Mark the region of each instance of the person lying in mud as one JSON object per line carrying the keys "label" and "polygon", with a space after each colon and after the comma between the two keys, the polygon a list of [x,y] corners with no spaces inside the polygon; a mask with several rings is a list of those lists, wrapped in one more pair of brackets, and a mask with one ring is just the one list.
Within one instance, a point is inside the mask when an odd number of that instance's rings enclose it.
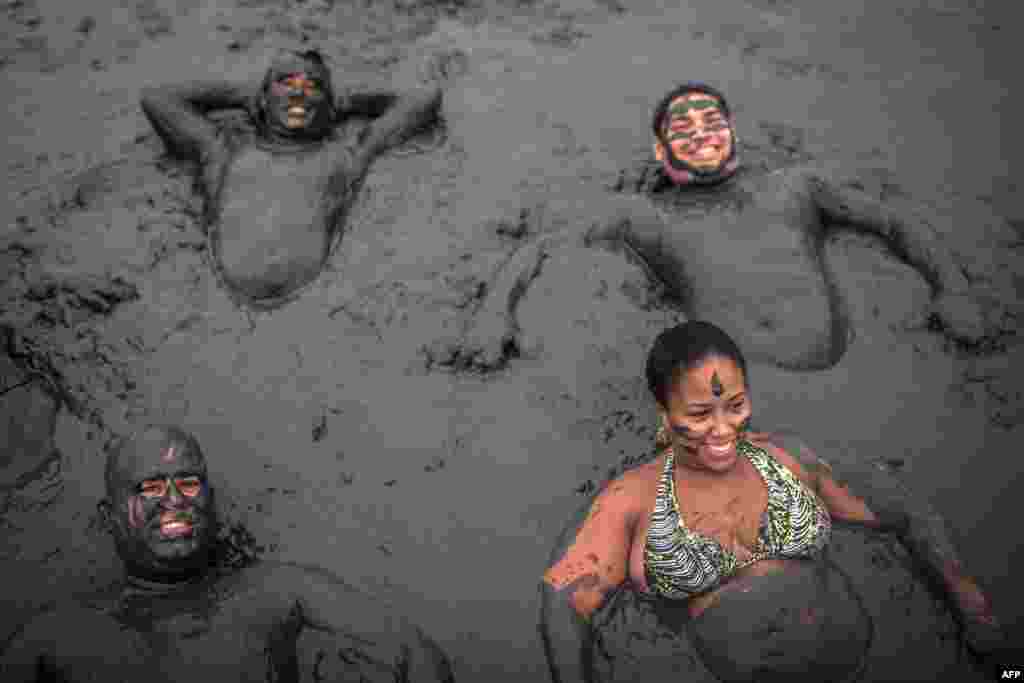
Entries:
{"label": "person lying in mud", "polygon": [[[871,629],[847,592],[835,590],[844,584],[822,557],[830,539],[834,520],[894,532],[915,559],[943,585],[954,610],[964,622],[967,644],[982,653],[1002,645],[1002,631],[986,596],[961,565],[938,514],[907,495],[890,479],[866,475],[855,494],[831,467],[795,436],[750,432],[752,404],[745,357],[724,330],[705,321],[690,321],[661,332],[649,353],[645,374],[660,415],[660,456],[610,481],[563,531],[542,581],[542,636],[555,682],[593,681],[593,658],[600,653],[590,619],[618,590],[631,590],[660,603],[686,609],[681,621],[705,666],[721,681],[781,680],[783,672],[799,673],[785,680],[842,681],[856,675],[869,653]],[[789,618],[771,616],[781,605]]]}
{"label": "person lying in mud", "polygon": [[[198,164],[198,185],[205,202],[204,221],[215,269],[227,288],[242,301],[258,307],[272,307],[318,277],[373,159],[436,121],[443,93],[436,85],[404,93],[382,92],[354,93],[336,100],[330,71],[317,51],[303,52],[283,51],[270,65],[257,92],[250,86],[218,82],[193,82],[145,89],[140,100],[143,112],[172,154]],[[256,130],[250,134],[223,132],[205,115],[229,107],[246,109]],[[371,117],[356,145],[342,139],[335,126],[348,117]]]}
{"label": "person lying in mud", "polygon": [[[824,169],[804,165],[761,172],[741,166],[734,120],[723,95],[708,85],[687,82],[668,93],[656,107],[652,124],[657,171],[649,165],[641,176],[628,183],[621,179],[617,191],[587,205],[595,223],[583,238],[583,244],[621,247],[641,264],[671,302],[688,316],[716,321],[740,342],[752,360],[800,370],[826,369],[838,362],[848,345],[850,328],[844,299],[823,255],[824,238],[833,230],[851,229],[879,237],[901,258],[921,273],[933,291],[930,306],[910,327],[940,327],[947,336],[970,347],[995,336],[1002,321],[996,304],[982,306],[962,271],[919,210],[901,212],[829,177]],[[578,241],[579,227],[568,232],[544,236],[521,248],[495,276],[489,294],[460,347],[452,349],[442,363],[486,370],[500,365],[518,349],[515,309],[548,250],[567,241]],[[643,194],[624,194],[634,188]]]}
{"label": "person lying in mud", "polygon": [[230,572],[212,567],[218,515],[205,459],[195,438],[178,427],[150,426],[126,438],[109,451],[105,471],[107,497],[100,507],[125,569],[124,582],[70,604],[60,604],[38,615],[17,631],[0,655],[0,679],[8,683],[27,681],[262,681],[454,681],[447,658],[433,641],[381,603],[320,568],[262,561]]}

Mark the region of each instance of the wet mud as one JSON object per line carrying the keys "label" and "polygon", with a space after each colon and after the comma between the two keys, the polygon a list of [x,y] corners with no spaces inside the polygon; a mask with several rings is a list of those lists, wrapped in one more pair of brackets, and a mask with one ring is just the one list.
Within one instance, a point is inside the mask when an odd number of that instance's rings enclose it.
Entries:
{"label": "wet mud", "polygon": [[[69,13],[44,0],[12,0],[1,7],[0,70],[12,102],[4,116],[7,201],[0,207],[0,409],[8,429],[0,474],[0,572],[20,578],[0,590],[2,632],[48,600],[117,578],[112,545],[96,525],[95,503],[102,495],[102,448],[107,439],[149,421],[177,421],[195,433],[206,452],[240,557],[254,556],[324,566],[397,604],[451,655],[457,680],[541,680],[547,670],[537,632],[537,584],[555,537],[585,493],[652,453],[655,418],[641,375],[646,352],[657,333],[683,317],[637,264],[610,250],[580,247],[599,199],[636,187],[650,156],[649,111],[670,83],[697,78],[721,85],[735,110],[746,161],[761,169],[808,161],[833,163],[884,201],[926,203],[973,284],[999,304],[1006,334],[988,349],[959,349],[915,317],[929,302],[928,288],[916,273],[870,238],[840,234],[824,246],[833,276],[845,291],[852,338],[840,362],[821,372],[794,373],[764,364],[750,368],[757,428],[797,430],[811,443],[836,443],[852,459],[900,458],[908,481],[949,518],[968,567],[990,591],[997,610],[1018,634],[1024,613],[1010,569],[1024,561],[1019,533],[1004,523],[1016,514],[1020,425],[1021,236],[1012,219],[1023,216],[1010,121],[1024,114],[1011,88],[1009,19],[995,3],[913,2],[895,14],[856,1],[837,10],[805,2],[520,2],[88,2]],[[137,105],[142,86],[198,78],[259,79],[274,48],[315,45],[327,54],[338,85],[355,89],[403,87],[421,80],[425,61],[445,68],[444,137],[414,141],[374,162],[326,269],[295,298],[271,313],[239,308],[215,277],[188,168],[169,162]],[[901,642],[922,655],[921,681],[946,664],[957,680],[971,680],[943,638],[950,620],[888,540],[842,533],[836,561],[851,576],[876,625],[876,654],[863,680],[885,680],[907,660]],[[625,672],[643,652],[670,653],[628,634],[607,645]],[[496,275],[517,259],[528,279],[505,281]]]}
{"label": "wet mud", "polygon": [[[806,605],[806,589],[765,580],[757,597],[740,595],[724,616],[709,610],[696,630],[684,610],[652,600],[627,589],[620,590],[593,619],[599,635],[594,657],[597,681],[622,681],[666,677],[683,670],[693,681],[752,680],[918,681],[955,680],[956,672],[962,675],[964,654],[957,645],[959,628],[948,608],[915,573],[914,564],[900,544],[887,536],[845,527],[837,527],[826,561],[828,577],[821,592]],[[727,659],[742,660],[744,653],[760,652],[748,661],[760,661],[765,668],[759,672],[728,665]],[[732,637],[737,644],[730,658],[724,658],[716,642],[729,642]],[[818,648],[831,639],[843,644],[824,658]],[[789,662],[770,653],[782,650],[791,654]],[[735,621],[738,614],[745,614],[743,625]]]}

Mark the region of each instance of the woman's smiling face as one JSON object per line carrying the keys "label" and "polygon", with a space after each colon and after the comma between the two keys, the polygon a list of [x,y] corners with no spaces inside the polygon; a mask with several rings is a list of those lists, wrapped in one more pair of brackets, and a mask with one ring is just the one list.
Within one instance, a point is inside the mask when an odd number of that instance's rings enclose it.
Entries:
{"label": "woman's smiling face", "polygon": [[744,373],[734,360],[717,356],[711,356],[694,367],[680,373],[670,390],[666,407],[662,409],[662,415],[679,463],[695,469],[718,473],[729,471],[737,460],[737,442],[745,430],[752,411]]}

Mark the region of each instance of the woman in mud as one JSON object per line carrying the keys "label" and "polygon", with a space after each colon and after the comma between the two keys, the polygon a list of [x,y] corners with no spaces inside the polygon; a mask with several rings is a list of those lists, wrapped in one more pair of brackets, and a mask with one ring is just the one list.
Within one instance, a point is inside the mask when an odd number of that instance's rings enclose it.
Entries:
{"label": "woman in mud", "polygon": [[[896,254],[919,271],[932,289],[933,300],[920,319],[962,344],[975,345],[998,334],[1000,321],[994,301],[983,310],[964,275],[927,221],[915,211],[902,214],[857,190],[834,181],[819,168],[796,166],[765,172],[744,167],[739,160],[739,145],[728,104],[721,93],[706,84],[686,83],[669,92],[657,106],[653,116],[654,152],[657,164],[627,182],[620,178],[616,193],[585,204],[595,223],[582,239],[585,245],[607,244],[626,248],[687,316],[715,321],[739,342],[752,360],[799,370],[821,370],[835,365],[848,347],[850,329],[843,299],[823,253],[824,238],[832,228],[854,229],[882,238]],[[536,240],[518,250],[495,277],[487,297],[465,337],[451,348],[438,350],[441,364],[488,370],[501,365],[517,348],[515,309],[550,249],[581,234],[577,229]],[[645,195],[628,195],[621,191],[635,189]]]}
{"label": "woman in mud", "polygon": [[[275,306],[318,276],[328,257],[336,235],[374,158],[435,120],[442,94],[436,85],[400,95],[386,92],[353,94],[335,101],[330,72],[317,51],[303,52],[283,51],[271,64],[258,91],[232,83],[204,82],[146,89],[140,101],[143,111],[172,154],[199,164],[199,188],[206,203],[205,220],[216,271],[231,292],[249,304],[263,308]],[[213,110],[246,108],[256,129],[251,135],[224,134],[205,115]],[[337,135],[334,128],[343,118],[354,116],[374,118],[355,146]]]}
{"label": "woman in mud", "polygon": [[796,438],[747,431],[752,412],[746,361],[733,340],[721,329],[704,321],[690,321],[660,333],[649,354],[645,373],[660,416],[659,442],[664,447],[657,459],[628,471],[607,485],[562,534],[542,583],[542,634],[555,682],[595,681],[595,614],[625,586],[662,605],[667,614],[684,609],[681,620],[704,664],[718,679],[728,681],[846,681],[858,677],[871,642],[870,618],[824,556],[836,520],[895,532],[914,558],[939,579],[966,628],[968,644],[983,652],[999,641],[999,627],[985,595],[961,567],[938,516],[875,483],[854,495],[827,464]]}

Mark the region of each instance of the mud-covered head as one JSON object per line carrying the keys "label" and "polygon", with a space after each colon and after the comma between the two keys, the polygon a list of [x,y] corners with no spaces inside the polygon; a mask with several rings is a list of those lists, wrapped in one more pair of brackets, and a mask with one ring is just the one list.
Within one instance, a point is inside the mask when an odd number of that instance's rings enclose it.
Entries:
{"label": "mud-covered head", "polygon": [[722,472],[731,469],[737,458],[737,443],[748,428],[752,411],[745,358],[731,337],[716,325],[703,321],[689,321],[662,332],[656,339],[647,359],[646,374],[649,388],[657,404],[662,423],[662,432],[682,463],[703,471]]}
{"label": "mud-covered head", "polygon": [[652,124],[655,157],[662,165],[667,176],[677,184],[712,184],[723,181],[734,173],[738,165],[737,152],[738,142],[731,113],[723,94],[711,86],[701,83],[684,83],[665,95],[655,109]]}
{"label": "mud-covered head", "polygon": [[267,134],[277,137],[300,140],[314,140],[322,138],[329,134],[335,121],[335,103],[330,71],[320,53],[316,50],[298,51],[282,50],[271,62],[264,77],[258,108],[258,117]]}
{"label": "mud-covered head", "polygon": [[205,458],[195,438],[179,427],[151,425],[114,443],[108,451],[105,470],[106,498],[102,506],[119,555],[130,576],[159,581],[172,581],[202,572],[208,567],[216,532],[216,514],[213,491],[209,483]]}

